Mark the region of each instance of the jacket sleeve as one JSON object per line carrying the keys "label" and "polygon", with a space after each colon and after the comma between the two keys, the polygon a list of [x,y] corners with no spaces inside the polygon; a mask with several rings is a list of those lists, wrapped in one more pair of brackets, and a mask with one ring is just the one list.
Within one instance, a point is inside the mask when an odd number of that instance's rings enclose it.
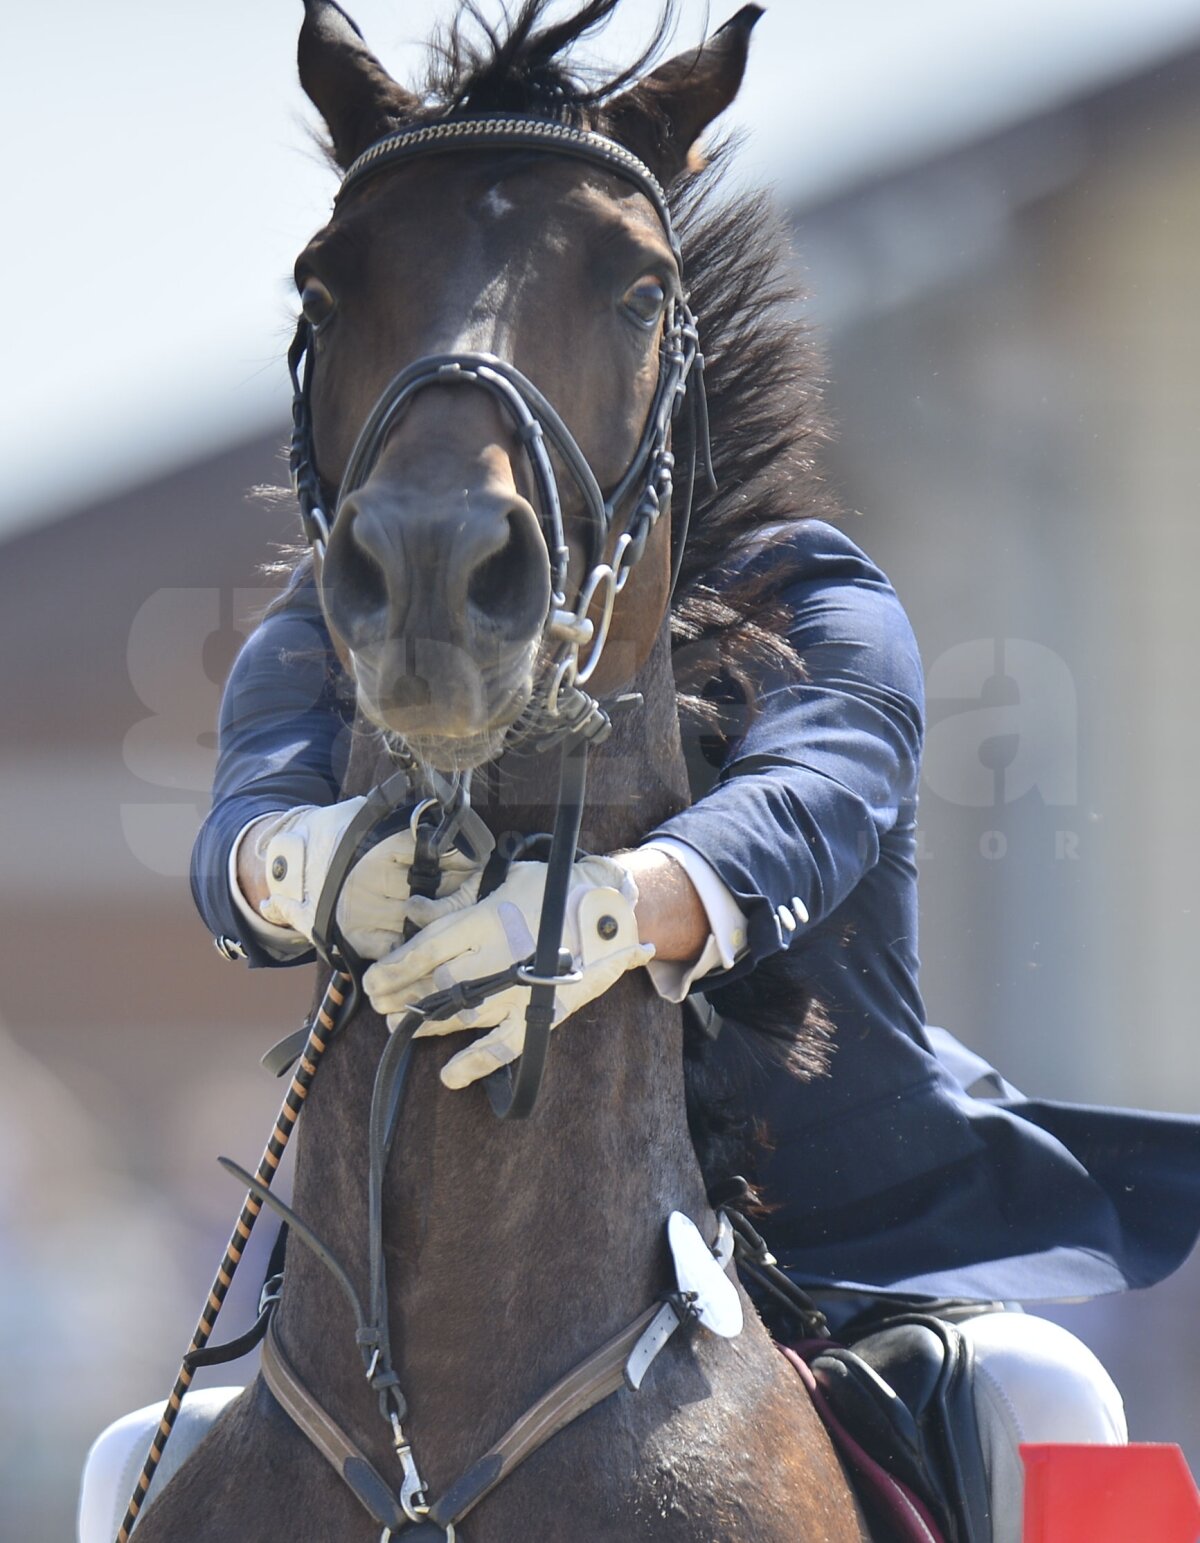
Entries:
{"label": "jacket sleeve", "polygon": [[235,841],[246,825],[263,815],[303,805],[328,805],[338,798],[349,749],[349,711],[337,692],[337,662],[313,592],[301,587],[284,609],[267,618],[249,639],[235,662],[225,689],[220,710],[218,756],[212,808],[201,827],[192,853],[191,886],[199,912],[224,953],[237,944],[253,967],[305,962],[313,957],[311,950],[282,961],[270,955],[252,935],[229,890],[229,861]]}
{"label": "jacket sleeve", "polygon": [[881,845],[899,822],[913,826],[923,731],[923,676],[916,642],[901,604],[884,575],[839,531],[804,526],[778,593],[792,619],[788,635],[804,665],[803,674],[757,682],[757,708],[741,736],[727,743],[718,781],[707,794],[653,832],[687,843],[711,864],[747,917],[746,952],[728,975],[708,977],[716,983],[742,973],[770,953],[804,937],[833,911],[880,858]]}

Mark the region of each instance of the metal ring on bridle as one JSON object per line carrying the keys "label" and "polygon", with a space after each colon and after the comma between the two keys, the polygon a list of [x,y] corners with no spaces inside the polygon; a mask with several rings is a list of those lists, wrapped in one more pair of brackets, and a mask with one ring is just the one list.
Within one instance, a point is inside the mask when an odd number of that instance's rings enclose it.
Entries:
{"label": "metal ring on bridle", "polygon": [[409,825],[411,834],[415,841],[418,837],[420,821],[426,813],[439,810],[440,806],[439,799],[432,797],[428,797],[419,802],[414,808],[410,816]]}
{"label": "metal ring on bridle", "polygon": [[586,684],[597,667],[609,633],[617,595],[621,587],[620,580],[622,560],[633,540],[627,531],[619,538],[612,562],[595,568],[582,587],[577,605],[577,615],[586,619],[598,593],[603,590],[604,596],[600,619],[595,625],[586,660],[578,665],[574,679],[575,683]]}
{"label": "metal ring on bridle", "polygon": [[577,647],[568,651],[551,672],[545,692],[545,708],[550,717],[556,717],[559,712],[560,697],[564,689],[569,690],[575,687],[579,668]]}
{"label": "metal ring on bridle", "polygon": [[530,966],[522,965],[516,968],[515,974],[518,981],[524,986],[555,986],[578,983],[583,980],[583,974],[578,969],[559,974],[546,976],[538,974]]}

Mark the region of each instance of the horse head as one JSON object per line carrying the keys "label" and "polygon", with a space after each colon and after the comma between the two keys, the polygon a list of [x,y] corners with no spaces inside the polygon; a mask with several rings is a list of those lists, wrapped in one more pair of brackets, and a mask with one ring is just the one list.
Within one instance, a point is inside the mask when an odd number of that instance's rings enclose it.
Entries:
{"label": "horse head", "polygon": [[[352,666],[363,714],[443,770],[467,768],[493,758],[555,661],[555,640],[589,644],[595,691],[613,690],[637,673],[659,631],[671,588],[668,519],[630,523],[666,467],[673,396],[681,395],[695,351],[680,260],[664,195],[690,165],[696,139],[738,92],[758,7],[747,7],[706,44],[670,61],[570,126],[556,116],[553,68],[542,85],[546,114],[522,112],[509,142],[499,130],[504,101],[471,95],[447,118],[391,79],[333,0],[307,0],[299,51],[302,84],[327,125],[335,159],[346,175],[331,218],[295,263],[307,363],[304,407],[311,425],[311,478],[332,518],[317,528],[322,602],[335,644]],[[573,146],[594,136],[629,155],[630,171],[614,156],[555,153],[571,135]],[[613,621],[602,660],[592,641]],[[486,133],[447,133],[482,120]],[[600,20],[617,0],[593,0]]]}

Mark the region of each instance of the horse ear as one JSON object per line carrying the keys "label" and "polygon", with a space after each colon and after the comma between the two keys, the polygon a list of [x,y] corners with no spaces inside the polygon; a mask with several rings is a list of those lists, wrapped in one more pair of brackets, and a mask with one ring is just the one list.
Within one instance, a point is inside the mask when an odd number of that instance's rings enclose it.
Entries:
{"label": "horse ear", "polygon": [[338,164],[344,169],[371,143],[411,120],[419,101],[391,78],[365,44],[359,28],[334,0],[305,0],[305,18],[299,35],[298,60],[301,85],[326,123]]}
{"label": "horse ear", "polygon": [[751,32],[764,12],[761,6],[748,4],[701,46],[667,61],[607,107],[611,133],[644,160],[666,186],[687,169],[694,145],[712,121],[732,103],[741,85],[747,62]]}

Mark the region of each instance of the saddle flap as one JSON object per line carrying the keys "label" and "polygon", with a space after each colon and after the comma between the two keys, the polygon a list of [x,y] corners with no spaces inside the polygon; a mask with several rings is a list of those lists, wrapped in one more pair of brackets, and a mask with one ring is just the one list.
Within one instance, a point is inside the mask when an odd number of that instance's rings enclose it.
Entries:
{"label": "saddle flap", "polygon": [[923,1458],[921,1434],[911,1413],[893,1389],[879,1374],[853,1351],[838,1346],[820,1354],[810,1364],[834,1412],[874,1458],[891,1473],[920,1494],[928,1494],[930,1485]]}
{"label": "saddle flap", "polygon": [[991,1536],[989,1496],[971,1384],[970,1346],[952,1325],[930,1316],[915,1313],[894,1319],[855,1342],[853,1349],[835,1348],[821,1354],[811,1363],[836,1413],[884,1467],[930,1501],[953,1543],[987,1543]]}
{"label": "saddle flap", "polygon": [[927,1323],[908,1321],[874,1333],[856,1342],[854,1352],[900,1399],[917,1422],[924,1424],[935,1405],[945,1405],[947,1386],[953,1371],[954,1349]]}

